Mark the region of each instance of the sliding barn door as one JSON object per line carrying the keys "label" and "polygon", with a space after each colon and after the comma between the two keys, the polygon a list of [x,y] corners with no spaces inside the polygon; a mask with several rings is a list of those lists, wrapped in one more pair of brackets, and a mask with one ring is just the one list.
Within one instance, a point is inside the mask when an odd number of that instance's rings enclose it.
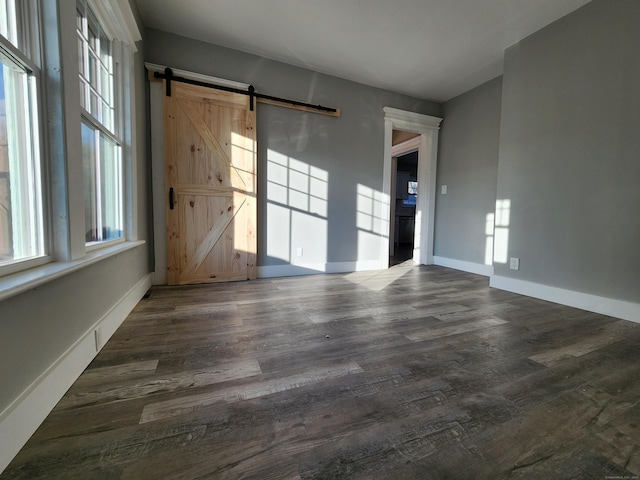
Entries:
{"label": "sliding barn door", "polygon": [[256,275],[256,149],[255,111],[249,110],[249,96],[227,92],[172,81],[169,95],[164,98],[165,153],[167,200],[168,283],[173,285],[254,279]]}

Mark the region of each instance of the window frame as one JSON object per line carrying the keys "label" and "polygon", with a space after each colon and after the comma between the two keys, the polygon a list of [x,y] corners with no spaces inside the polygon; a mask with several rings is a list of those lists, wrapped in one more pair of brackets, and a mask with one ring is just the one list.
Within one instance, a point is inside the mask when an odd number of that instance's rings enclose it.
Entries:
{"label": "window frame", "polygon": [[0,278],[9,275],[46,264],[52,262],[49,196],[49,187],[46,158],[46,139],[43,110],[44,100],[44,82],[41,66],[41,51],[39,47],[41,39],[41,26],[39,3],[35,0],[17,0],[15,4],[17,45],[3,35],[0,35],[0,56],[4,57],[5,63],[11,63],[23,70],[27,76],[27,92],[30,117],[29,127],[32,133],[30,141],[33,150],[35,171],[33,181],[37,182],[35,195],[39,208],[39,217],[42,248],[42,253],[34,257],[14,260],[0,266]]}
{"label": "window frame", "polygon": [[50,2],[46,0],[15,0],[15,5],[20,8],[20,49],[7,40],[2,42],[6,51],[28,67],[36,79],[37,94],[31,108],[38,112],[37,123],[40,134],[37,144],[40,154],[40,174],[45,255],[39,258],[20,260],[0,267],[0,301],[27,291],[105,259],[147,243],[138,237],[139,213],[136,193],[138,170],[136,156],[139,152],[140,138],[136,117],[138,94],[135,55],[137,51],[136,42],[142,40],[138,22],[127,0],[87,0],[93,11],[109,26],[103,24],[110,37],[120,45],[121,55],[118,75],[121,87],[118,100],[120,112],[114,116],[114,122],[119,122],[117,137],[120,146],[122,237],[115,240],[89,245],[85,242],[85,225],[82,177],[81,130],[82,114],[80,106],[79,76],[76,23],[77,2]]}
{"label": "window frame", "polygon": [[[117,37],[113,23],[106,18],[105,12],[101,10],[98,3],[93,0],[76,0],[76,10],[82,5],[86,7],[85,16],[88,22],[96,21],[101,31],[110,41],[112,64],[111,92],[113,113],[111,117],[112,131],[102,120],[82,106],[84,91],[80,91],[80,97],[81,123],[93,128],[94,133],[104,136],[116,145],[115,151],[120,172],[120,181],[118,185],[120,192],[118,217],[120,217],[121,236],[116,238],[91,241],[85,241],[85,250],[90,252],[124,242],[130,235],[125,220],[129,206],[126,199],[125,188],[126,169],[125,156],[126,147],[125,143],[124,106],[123,98],[130,92],[126,92],[125,77],[122,66],[127,46],[121,41]],[[98,102],[102,103],[104,90],[100,89]],[[83,49],[89,48],[88,44],[89,38],[82,38],[87,45],[83,45]],[[81,59],[78,58],[78,71],[80,72]],[[90,79],[84,78],[89,81],[87,88],[91,89]],[[102,66],[98,65],[97,69],[98,73]],[[83,101],[87,105],[87,97]],[[102,111],[102,106],[98,109]]]}

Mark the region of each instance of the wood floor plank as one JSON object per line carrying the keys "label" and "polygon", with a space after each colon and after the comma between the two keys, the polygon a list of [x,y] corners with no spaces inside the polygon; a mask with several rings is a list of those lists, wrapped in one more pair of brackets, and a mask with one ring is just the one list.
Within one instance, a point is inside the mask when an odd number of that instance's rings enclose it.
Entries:
{"label": "wood floor plank", "polygon": [[363,371],[354,361],[346,364],[314,369],[305,373],[276,379],[254,382],[244,385],[225,388],[219,390],[214,393],[209,392],[184,396],[174,399],[161,402],[149,403],[145,408],[140,419],[140,423],[145,423],[190,412],[220,402],[230,403],[274,394],[312,384],[317,384],[326,380],[346,375],[353,375]]}
{"label": "wood floor plank", "polygon": [[118,382],[140,378],[148,376],[156,371],[159,359],[127,363],[99,368],[87,369],[75,383],[73,388],[84,389],[93,386],[98,386],[101,384]]}
{"label": "wood floor plank", "polygon": [[442,327],[438,326],[424,329],[413,333],[404,334],[407,338],[413,341],[421,341],[440,338],[446,336],[462,334],[507,323],[506,321],[498,318],[490,318],[486,319],[474,320],[460,324]]}
{"label": "wood floor plank", "polygon": [[33,479],[301,479],[527,479],[550,478],[603,479],[609,476],[632,478],[640,474],[640,325],[491,288],[487,278],[441,267],[400,265],[385,271],[267,279],[241,283],[156,287],[141,301],[4,472],[0,480]]}
{"label": "wood floor plank", "polygon": [[164,394],[176,391],[186,391],[190,389],[258,375],[262,373],[258,361],[254,359],[245,359],[241,361],[220,363],[208,368],[182,372],[181,374],[169,376],[152,376],[139,381],[131,381],[114,383],[110,381],[100,386],[93,386],[88,391],[81,387],[74,386],[64,398],[58,403],[58,408],[65,409],[103,403],[121,402],[126,400],[144,397],[148,398],[158,394]]}
{"label": "wood floor plank", "polygon": [[546,352],[531,356],[531,360],[535,361],[544,365],[549,366],[566,357],[579,357],[586,354],[603,347],[619,341],[626,337],[633,328],[628,322],[621,321],[605,325],[602,329],[574,343],[550,350]]}

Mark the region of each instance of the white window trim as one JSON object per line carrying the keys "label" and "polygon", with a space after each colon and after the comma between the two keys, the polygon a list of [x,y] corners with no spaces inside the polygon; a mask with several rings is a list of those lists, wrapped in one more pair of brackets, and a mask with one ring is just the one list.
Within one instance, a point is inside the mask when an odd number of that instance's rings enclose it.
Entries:
{"label": "white window trim", "polygon": [[130,250],[146,243],[144,240],[126,242],[122,240],[116,244],[90,252],[81,259],[65,262],[54,262],[35,268],[13,274],[0,277],[0,302],[9,298],[23,293],[64,276],[106,259]]}
{"label": "white window trim", "polygon": [[[49,255],[38,257],[15,261],[9,264],[2,266],[2,277],[0,277],[0,281],[4,276],[7,276],[26,270],[50,263],[54,259]],[[1,293],[2,287],[0,282],[0,291]]]}
{"label": "white window trim", "polygon": [[[137,169],[132,156],[136,150],[136,135],[134,73],[133,55],[137,50],[135,42],[142,40],[135,18],[127,0],[113,0],[105,2],[97,0],[87,0],[95,13],[99,12],[110,35],[122,41],[121,81],[128,93],[121,100],[124,106],[121,111],[123,131],[117,133],[122,144],[124,204],[124,238],[103,242],[98,245],[87,245],[84,241],[84,231],[77,228],[80,222],[84,227],[84,217],[75,220],[68,218],[70,239],[54,236],[54,228],[51,222],[51,206],[45,204],[45,231],[49,232],[46,242],[49,254],[35,259],[26,259],[2,267],[0,278],[0,302],[98,262],[145,244],[145,240],[137,240],[137,210],[135,190]],[[38,75],[42,74],[39,66],[8,41],[5,50]],[[47,121],[48,115],[42,92],[46,85],[43,78],[37,77],[39,89],[37,101],[41,125]],[[27,15],[22,17],[23,24],[43,36],[39,15]],[[41,48],[39,41],[24,39],[27,50],[33,58],[40,58]],[[72,237],[82,235],[84,255],[75,257]],[[43,193],[48,199],[51,189],[49,175],[45,170],[43,178]],[[75,191],[78,187],[72,182],[66,189],[67,199],[78,198]],[[70,260],[56,261],[56,251],[65,256],[69,256]],[[43,152],[49,152],[49,146],[43,148],[44,142],[40,147]],[[43,130],[42,142],[46,141],[47,132]],[[70,72],[70,77],[77,78],[77,72]],[[73,114],[65,109],[65,117]],[[38,0],[27,0],[31,9],[31,3]],[[75,16],[71,21],[71,25],[75,25]],[[56,28],[65,28],[62,24]],[[76,37],[75,28],[72,35]],[[81,119],[78,115],[78,126]]]}
{"label": "white window trim", "polygon": [[87,3],[98,17],[106,31],[112,40],[116,39],[126,44],[133,52],[137,51],[135,43],[142,39],[137,23],[127,0],[114,0],[103,2],[95,0],[87,0]]}
{"label": "white window trim", "polygon": [[87,253],[98,250],[103,248],[107,248],[125,242],[125,238],[116,238],[116,239],[101,241],[91,242],[87,242],[86,249]]}
{"label": "white window trim", "polygon": [[39,47],[41,34],[39,9],[36,4],[36,0],[24,0],[16,3],[16,23],[20,28],[18,35],[18,46],[14,45],[11,41],[3,37],[0,46],[1,54],[10,61],[25,68],[28,75],[34,78],[35,88],[31,85],[27,87],[31,90],[28,94],[31,99],[30,106],[32,110],[31,114],[35,115],[32,126],[35,130],[32,147],[37,158],[37,174],[40,184],[40,190],[36,193],[41,208],[40,227],[43,236],[44,250],[43,255],[35,257],[20,259],[0,266],[0,279],[16,272],[34,268],[52,262],[51,249],[50,220],[47,198],[49,189],[44,158],[45,137],[43,128],[44,116],[42,112],[44,83],[39,62],[41,52]]}
{"label": "white window trim", "polygon": [[135,114],[136,99],[134,86],[133,55],[136,51],[135,42],[142,39],[129,4],[126,0],[112,0],[108,2],[100,2],[96,0],[86,0],[107,36],[112,40],[112,54],[114,58],[114,105],[115,109],[114,124],[114,132],[110,132],[103,124],[81,107],[81,117],[104,133],[118,144],[120,148],[122,175],[122,224],[123,234],[122,238],[98,242],[85,242],[85,252],[92,252],[125,241],[135,241],[138,237],[136,217],[137,206],[135,188],[137,178],[135,166],[132,155],[136,151]]}

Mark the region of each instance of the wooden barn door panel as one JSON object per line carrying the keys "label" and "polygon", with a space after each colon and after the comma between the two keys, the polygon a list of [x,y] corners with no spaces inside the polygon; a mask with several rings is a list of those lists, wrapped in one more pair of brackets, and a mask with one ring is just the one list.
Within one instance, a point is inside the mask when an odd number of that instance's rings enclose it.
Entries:
{"label": "wooden barn door panel", "polygon": [[168,251],[168,284],[184,284],[253,279],[256,275],[255,263],[256,251],[256,170],[255,111],[250,111],[248,96],[173,82],[171,96],[165,96],[165,147],[166,181],[169,201],[167,207]]}

